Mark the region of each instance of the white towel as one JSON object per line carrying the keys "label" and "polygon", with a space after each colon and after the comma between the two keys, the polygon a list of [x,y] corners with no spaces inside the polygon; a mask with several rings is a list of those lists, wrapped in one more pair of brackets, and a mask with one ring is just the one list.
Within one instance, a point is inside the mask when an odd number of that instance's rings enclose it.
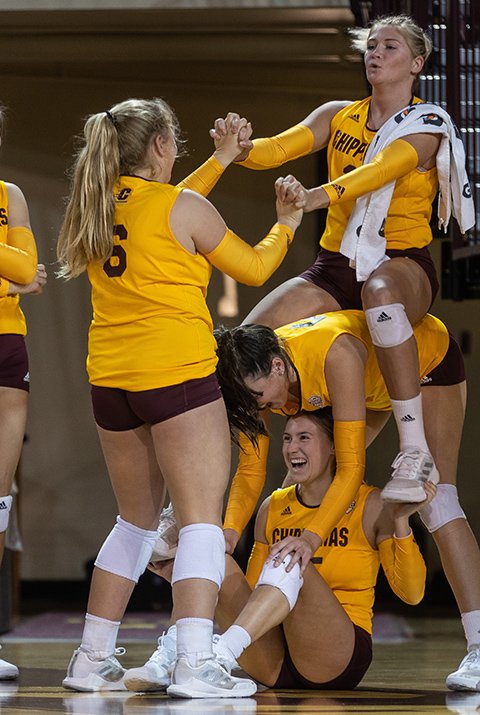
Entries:
{"label": "white towel", "polygon": [[[376,134],[365,155],[364,163],[370,162],[378,152],[397,139],[415,133],[441,133],[442,137],[436,157],[436,165],[439,183],[439,199],[438,212],[439,226],[446,231],[451,214],[453,213],[463,234],[475,225],[475,210],[469,182],[465,166],[465,150],[458,130],[447,112],[440,107],[430,103],[419,103],[406,107],[387,121]],[[384,228],[395,184],[395,180],[375,191],[358,198],[349,220],[341,243],[340,252],[350,259],[350,266],[356,269],[357,281],[364,281],[380,265],[389,258],[385,255],[386,241],[384,234]]]}

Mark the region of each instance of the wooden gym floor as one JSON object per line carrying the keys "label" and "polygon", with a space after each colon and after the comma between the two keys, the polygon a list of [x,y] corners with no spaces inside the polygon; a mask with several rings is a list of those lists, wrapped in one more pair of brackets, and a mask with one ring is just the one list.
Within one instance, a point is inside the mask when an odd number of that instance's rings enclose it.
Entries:
{"label": "wooden gym floor", "polygon": [[[173,713],[260,715],[280,715],[326,713],[414,713],[418,715],[444,713],[480,713],[480,693],[454,693],[446,690],[444,684],[446,674],[455,669],[464,654],[465,646],[459,622],[453,619],[428,618],[408,621],[415,635],[413,639],[398,644],[376,643],[374,647],[374,661],[360,688],[351,692],[279,691],[267,690],[247,699],[172,700],[163,694],[137,695],[127,693],[85,694],[63,690],[61,683],[69,658],[76,644],[70,641],[38,639],[28,641],[3,637],[2,656],[18,665],[21,673],[18,682],[3,681],[0,685],[0,715],[31,715],[35,713],[69,713],[77,715],[166,715]],[[145,661],[152,651],[153,642],[137,641],[125,644],[127,652],[121,659],[124,665],[131,667]]]}

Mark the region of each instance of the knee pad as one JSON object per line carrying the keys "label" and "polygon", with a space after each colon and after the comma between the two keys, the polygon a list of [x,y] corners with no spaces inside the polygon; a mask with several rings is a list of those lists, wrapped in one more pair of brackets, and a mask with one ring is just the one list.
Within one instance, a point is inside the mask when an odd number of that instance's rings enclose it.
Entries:
{"label": "knee pad", "polygon": [[0,533],[5,532],[8,526],[9,520],[9,515],[11,508],[13,500],[12,496],[8,496],[0,497]]}
{"label": "knee pad", "polygon": [[149,563],[155,542],[157,538],[157,531],[152,531],[141,529],[117,516],[116,524],[101,547],[94,565],[103,570],[131,580],[137,582]]}
{"label": "knee pad", "polygon": [[222,529],[212,524],[202,523],[195,523],[180,529],[178,544],[172,575],[172,585],[178,581],[195,578],[213,581],[220,588],[224,578],[225,570],[225,541]]}
{"label": "knee pad", "polygon": [[402,344],[413,335],[413,330],[406,314],[404,306],[400,303],[396,303],[370,308],[364,311],[369,331],[374,345],[378,347],[387,348],[396,346]]}
{"label": "knee pad", "polygon": [[262,571],[255,587],[256,588],[261,585],[269,585],[278,588],[288,600],[291,611],[295,605],[301,588],[303,584],[303,578],[301,575],[299,564],[295,564],[291,571],[287,572],[286,567],[291,561],[292,556],[288,554],[278,567],[274,565],[274,560],[264,565]]}
{"label": "knee pad", "polygon": [[434,532],[451,521],[460,518],[467,518],[459,503],[457,489],[455,485],[447,484],[439,484],[437,487],[437,492],[431,503],[419,510],[420,517],[423,523],[430,533]]}

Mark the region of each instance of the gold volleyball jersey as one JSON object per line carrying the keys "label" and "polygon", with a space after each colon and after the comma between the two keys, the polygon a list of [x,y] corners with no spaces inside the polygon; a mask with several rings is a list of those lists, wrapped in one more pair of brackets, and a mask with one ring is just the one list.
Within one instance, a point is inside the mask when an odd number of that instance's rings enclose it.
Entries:
{"label": "gold volleyball jersey", "polygon": [[[362,341],[368,352],[365,368],[365,395],[367,408],[374,410],[390,410],[391,406],[385,383],[378,365],[363,311],[348,310],[321,314],[278,328],[275,332],[282,341],[297,371],[300,383],[301,405],[300,409],[310,411],[331,404],[325,376],[325,362],[329,349],[337,338],[343,334],[349,334]],[[418,347],[420,371],[421,380],[440,363],[448,350],[449,338],[447,328],[440,320],[428,314],[414,329],[414,333]],[[273,410],[288,415],[296,414],[299,409],[298,405],[287,405],[281,410]]]}
{"label": "gold volleyball jersey", "polygon": [[[355,499],[337,525],[332,530],[328,537],[315,553],[312,559],[314,566],[329,586],[352,621],[371,633],[374,597],[374,589],[380,564],[379,552],[370,545],[364,533],[362,521],[366,499],[375,488],[362,483]],[[310,520],[318,507],[308,507],[303,504],[296,485],[271,493],[265,533],[268,544],[273,545],[288,536],[300,536],[304,529],[308,529]]]}
{"label": "gold volleyball jersey", "polygon": [[[435,167],[427,171],[416,169],[405,176],[397,180],[385,224],[385,236],[387,243],[387,249],[406,249],[414,247],[420,248],[431,242],[432,235],[429,223],[431,218],[432,204],[438,189],[437,171]],[[376,134],[366,126],[371,97],[362,100],[352,103],[335,115],[331,123],[331,133],[327,151],[327,157],[330,182],[362,165],[367,148]],[[328,250],[338,252],[345,229],[355,204],[355,200],[340,202],[328,208],[325,231],[320,241],[321,246]],[[419,98],[414,98],[415,103],[421,102]]]}
{"label": "gold volleyball jersey", "polygon": [[121,176],[115,187],[116,202],[113,256],[104,264],[98,263],[88,266],[88,274],[92,287],[93,320],[90,327],[87,366],[90,382],[95,385],[121,388],[131,391],[139,391],[182,383],[187,380],[208,376],[215,371],[216,359],[212,320],[206,302],[206,294],[211,272],[210,262],[202,255],[190,253],[175,239],[170,227],[170,212],[181,190],[173,186],[133,176]]}
{"label": "gold volleyball jersey", "polygon": [[[25,317],[20,307],[18,294],[4,296],[0,298],[0,334],[16,334],[25,335],[27,331]],[[8,244],[8,192],[5,182],[0,181],[0,243]],[[1,261],[0,263],[0,276],[2,276]]]}

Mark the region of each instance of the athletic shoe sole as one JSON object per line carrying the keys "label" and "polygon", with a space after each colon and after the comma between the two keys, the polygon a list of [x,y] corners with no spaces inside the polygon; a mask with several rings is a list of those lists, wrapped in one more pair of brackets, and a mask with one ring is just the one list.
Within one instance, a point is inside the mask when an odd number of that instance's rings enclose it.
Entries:
{"label": "athletic shoe sole", "polygon": [[451,690],[457,691],[461,691],[480,692],[480,679],[474,678],[456,676],[455,678],[447,678],[446,682],[446,686]]}
{"label": "athletic shoe sole", "polygon": [[110,683],[94,675],[86,678],[78,679],[69,677],[65,678],[62,682],[63,687],[81,692],[115,691],[126,691],[127,689],[123,683],[114,682]]}
{"label": "athletic shoe sole", "polygon": [[224,690],[210,686],[207,683],[191,680],[183,684],[172,684],[166,689],[167,694],[174,697],[187,698],[238,698],[249,697],[257,692],[257,687],[254,682],[238,685],[232,689],[228,689]]}
{"label": "athletic shoe sole", "polygon": [[135,692],[164,692],[171,682],[170,679],[163,682],[159,681],[154,681],[139,677],[130,677],[128,678],[124,678],[124,682],[127,690]]}
{"label": "athletic shoe sole", "polygon": [[426,498],[424,487],[420,486],[418,488],[406,490],[402,489],[389,489],[386,486],[381,493],[381,497],[384,502],[393,503],[422,503]]}

